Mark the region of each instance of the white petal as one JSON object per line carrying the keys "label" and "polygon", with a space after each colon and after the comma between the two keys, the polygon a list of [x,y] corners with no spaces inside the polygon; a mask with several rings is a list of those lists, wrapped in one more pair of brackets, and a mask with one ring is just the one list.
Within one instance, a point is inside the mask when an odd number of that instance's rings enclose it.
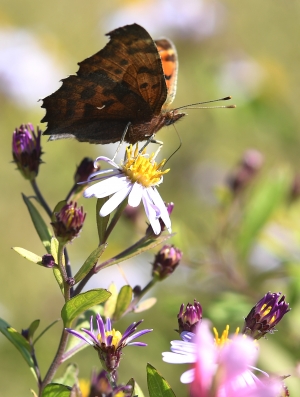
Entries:
{"label": "white petal", "polygon": [[98,198],[102,198],[110,195],[118,191],[118,190],[122,190],[124,187],[128,185],[128,180],[126,176],[119,175],[121,176],[113,176],[107,179],[88,187],[84,192],[84,197],[87,198],[94,196]]}
{"label": "white petal", "polygon": [[192,357],[188,355],[183,355],[175,353],[169,352],[164,352],[162,353],[163,357],[163,361],[170,363],[177,364],[189,363],[193,363],[195,362],[194,357]]}
{"label": "white petal", "polygon": [[181,375],[180,380],[183,384],[185,384],[193,382],[193,381],[195,377],[195,370],[193,369],[191,369],[185,372]]}
{"label": "white petal", "polygon": [[105,156],[100,156],[96,158],[95,163],[99,162],[100,161],[104,161],[116,168],[120,168],[119,167],[114,161],[109,158]]}
{"label": "white petal", "polygon": [[115,193],[102,207],[100,211],[100,216],[104,217],[112,212],[126,197],[129,193],[132,187],[132,183],[128,183],[127,186]]}
{"label": "white petal", "polygon": [[160,216],[166,227],[171,234],[171,222],[170,217],[164,202],[161,197],[156,188],[152,187],[153,188],[148,188],[148,193],[152,200],[155,205],[159,208],[160,212]]}
{"label": "white petal", "polygon": [[155,206],[149,198],[147,189],[144,189],[144,193],[143,194],[142,199],[146,214],[150,223],[154,233],[157,235],[161,232],[161,226],[159,220],[158,221],[159,213],[158,208]]}
{"label": "white petal", "polygon": [[129,195],[128,200],[128,204],[132,207],[136,207],[140,204],[142,197],[144,188],[143,187],[143,186],[138,183],[134,183],[133,187]]}

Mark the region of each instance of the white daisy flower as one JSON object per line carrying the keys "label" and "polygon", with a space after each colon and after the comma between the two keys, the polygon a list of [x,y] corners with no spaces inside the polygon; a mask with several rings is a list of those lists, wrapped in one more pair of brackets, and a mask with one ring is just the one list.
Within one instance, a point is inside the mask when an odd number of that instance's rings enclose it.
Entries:
{"label": "white daisy flower", "polygon": [[[104,161],[115,168],[105,170],[101,170],[94,173],[88,178],[88,182],[99,180],[101,181],[87,188],[84,193],[84,197],[88,198],[93,197],[102,198],[112,195],[109,199],[102,207],[100,211],[100,216],[105,217],[118,207],[118,206],[128,195],[128,204],[133,207],[137,207],[142,201],[148,218],[154,233],[158,235],[161,231],[160,217],[166,227],[171,233],[171,222],[170,217],[164,202],[158,192],[156,188],[163,180],[163,175],[167,173],[169,169],[162,171],[161,168],[165,163],[165,159],[158,164],[154,161],[157,153],[153,153],[150,157],[146,157],[145,150],[140,154],[137,145],[134,151],[131,144],[126,150],[125,160],[122,165],[118,165],[112,160],[103,156],[98,157],[95,162]],[[96,180],[94,176],[100,176]]]}

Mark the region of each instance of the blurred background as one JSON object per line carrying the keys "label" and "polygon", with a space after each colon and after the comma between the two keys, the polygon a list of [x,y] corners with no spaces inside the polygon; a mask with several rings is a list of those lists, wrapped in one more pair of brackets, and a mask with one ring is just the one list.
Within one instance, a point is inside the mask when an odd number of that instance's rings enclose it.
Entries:
{"label": "blurred background", "polygon": [[[35,232],[20,194],[33,195],[30,184],[24,180],[12,162],[11,139],[13,130],[22,123],[30,122],[45,129],[40,121],[45,114],[38,101],[60,87],[59,80],[77,71],[77,63],[99,51],[107,41],[105,33],[123,25],[137,22],[147,29],[153,38],[168,36],[177,46],[179,62],[178,86],[174,107],[230,95],[237,109],[188,110],[188,116],[175,126],[182,141],[182,148],[167,162],[171,170],[159,191],[165,201],[176,203],[172,218],[175,237],[168,241],[183,250],[183,260],[172,276],[157,286],[151,295],[158,298],[157,304],[142,314],[130,314],[116,325],[122,332],[130,322],[144,318],[144,328],[154,328],[154,332],[142,338],[149,346],[141,352],[139,348],[126,348],[120,370],[120,381],[125,382],[133,376],[146,393],[146,363],[150,362],[168,380],[177,396],[187,395],[186,387],[179,382],[180,375],[188,366],[166,364],[161,361],[161,352],[169,350],[171,339],[177,339],[177,315],[180,305],[197,299],[202,305],[204,314],[221,332],[228,323],[233,332],[254,305],[268,291],[284,293],[293,310],[278,325],[278,332],[261,341],[261,354],[258,366],[269,372],[292,376],[286,382],[293,396],[297,395],[300,385],[297,368],[300,352],[299,340],[300,248],[299,162],[300,136],[299,132],[300,50],[298,42],[300,10],[299,2],[265,1],[238,2],[231,0],[148,0],[112,0],[108,2],[71,0],[61,2],[24,0],[0,0],[0,105],[2,203],[0,215],[1,230],[0,315],[18,331],[27,327],[35,319],[41,319],[41,329],[59,317],[63,302],[51,270],[35,266],[12,251],[11,246],[20,246],[43,256],[44,250]],[[42,138],[43,163],[40,168],[38,183],[51,208],[65,197],[72,185],[75,168],[85,156],[114,155],[115,145],[97,146],[70,140],[50,142]],[[0,339],[0,396],[28,396],[36,384],[19,352],[1,334]],[[114,280],[119,287],[125,284],[144,286],[151,279],[151,263],[156,252],[151,252],[123,265],[107,269],[92,280],[87,287],[107,287]],[[98,244],[95,220],[95,200],[80,199],[78,204],[83,205],[88,216],[81,234],[69,248],[71,261],[76,270]],[[110,239],[106,256],[115,255],[144,234],[146,218],[142,210],[137,220],[122,219]],[[54,355],[62,327],[59,322],[36,344],[37,356],[44,375]],[[80,364],[80,377],[88,378],[93,367],[99,368],[98,358],[92,349],[85,349],[70,361]],[[172,126],[159,132],[157,138],[165,142],[160,158],[168,158],[179,146],[179,138]],[[238,173],[244,167],[252,169],[246,178]]]}

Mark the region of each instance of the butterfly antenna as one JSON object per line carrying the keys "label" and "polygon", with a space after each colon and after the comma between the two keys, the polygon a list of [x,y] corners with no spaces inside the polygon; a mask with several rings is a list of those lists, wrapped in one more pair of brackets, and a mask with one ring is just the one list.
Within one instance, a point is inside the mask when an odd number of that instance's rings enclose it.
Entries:
{"label": "butterfly antenna", "polygon": [[128,122],[125,128],[121,138],[120,142],[112,159],[112,161],[114,161],[125,139],[126,135],[126,134],[131,123],[132,122]]}
{"label": "butterfly antenna", "polygon": [[187,105],[174,109],[174,111],[188,108],[190,109],[206,109],[225,108],[236,108],[236,105],[218,106],[208,107],[210,106],[205,106],[195,107],[193,108],[193,106],[202,105],[210,103],[218,102],[222,101],[226,101],[232,99],[231,95],[226,97],[202,102],[200,102]]}
{"label": "butterfly antenna", "polygon": [[173,126],[178,137],[179,141],[179,145],[176,149],[167,159],[162,169],[164,169],[169,160],[173,157],[175,153],[179,151],[182,146],[182,141],[178,132],[175,125],[173,123]]}

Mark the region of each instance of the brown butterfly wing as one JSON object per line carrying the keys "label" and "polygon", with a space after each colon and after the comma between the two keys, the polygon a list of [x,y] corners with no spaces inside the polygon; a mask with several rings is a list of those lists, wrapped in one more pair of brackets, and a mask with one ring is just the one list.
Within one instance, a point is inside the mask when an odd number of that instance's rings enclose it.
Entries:
{"label": "brown butterfly wing", "polygon": [[163,106],[164,109],[169,106],[173,101],[175,97],[176,93],[177,86],[178,66],[178,61],[177,52],[174,44],[168,39],[164,39],[156,40],[155,43],[157,47],[161,59],[165,80],[167,87],[167,92],[168,92],[166,100]]}
{"label": "brown butterfly wing", "polygon": [[135,124],[150,121],[154,115],[159,114],[167,96],[167,89],[160,58],[156,46],[147,31],[137,24],[133,24],[119,28],[109,33],[110,40],[106,46],[96,54],[80,63],[77,75],[64,79],[61,87],[54,93],[44,99],[42,107],[46,108],[46,115],[41,122],[48,122],[47,130],[43,134],[51,135],[50,139],[57,139],[71,136],[75,136],[79,141],[88,141],[94,143],[106,143],[119,141],[128,122]]}

